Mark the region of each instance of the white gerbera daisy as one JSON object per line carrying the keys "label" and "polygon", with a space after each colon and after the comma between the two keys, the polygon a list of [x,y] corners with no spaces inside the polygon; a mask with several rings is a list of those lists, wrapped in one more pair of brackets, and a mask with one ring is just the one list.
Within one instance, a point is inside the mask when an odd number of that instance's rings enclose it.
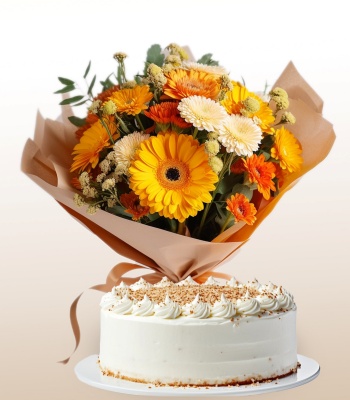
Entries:
{"label": "white gerbera daisy", "polygon": [[258,148],[263,135],[261,129],[249,118],[234,114],[227,117],[219,131],[218,139],[229,153],[234,152],[239,156],[251,156]]}
{"label": "white gerbera daisy", "polygon": [[202,71],[216,75],[226,75],[228,74],[227,70],[223,67],[221,66],[211,65],[207,65],[199,63],[187,61],[184,61],[182,65],[183,69],[191,69],[199,71]]}
{"label": "white gerbera daisy", "polygon": [[194,95],[186,98],[183,98],[179,104],[178,109],[182,118],[187,122],[193,124],[193,126],[200,130],[215,131],[221,127],[222,123],[228,115],[224,107],[218,103],[211,99],[202,96],[198,96]]}
{"label": "white gerbera daisy", "polygon": [[136,151],[139,147],[141,142],[149,138],[150,134],[145,134],[135,131],[135,132],[127,135],[122,138],[115,143],[113,149],[113,159],[116,165],[120,165],[123,166],[122,170],[127,171],[130,165],[130,164],[134,157]]}

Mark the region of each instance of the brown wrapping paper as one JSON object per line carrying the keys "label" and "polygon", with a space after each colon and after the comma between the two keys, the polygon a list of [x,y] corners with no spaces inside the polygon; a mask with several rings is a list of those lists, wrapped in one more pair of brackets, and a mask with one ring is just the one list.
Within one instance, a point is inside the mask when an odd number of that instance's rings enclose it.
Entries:
{"label": "brown wrapping paper", "polygon": [[[169,232],[121,218],[100,210],[94,215],[87,214],[85,207],[79,208],[73,202],[74,189],[70,184],[69,170],[72,160],[71,152],[76,143],[75,130],[66,117],[72,114],[69,107],[63,108],[62,122],[45,119],[38,113],[34,140],[29,139],[24,148],[22,159],[22,171],[47,192],[74,218],[95,234],[117,253],[137,263],[138,264],[123,263],[116,265],[111,271],[105,283],[89,288],[106,292],[123,279],[128,284],[138,279],[123,276],[133,269],[145,268],[149,274],[143,276],[151,283],[159,281],[163,275],[176,282],[191,276],[201,283],[210,275],[228,279],[226,275],[212,270],[235,255],[236,250],[246,242],[283,196],[303,175],[323,160],[331,149],[335,139],[332,125],[322,117],[322,100],[300,75],[291,62],[274,85],[285,89],[289,95],[290,103],[289,109],[295,116],[298,122],[290,129],[302,144],[304,164],[301,171],[288,176],[279,195],[267,201],[263,200],[258,207],[257,220],[253,226],[239,223],[222,233],[211,242],[207,242]],[[80,339],[80,331],[76,316],[76,308],[81,294],[72,303],[70,314],[77,347]],[[69,362],[67,358],[63,363]]]}

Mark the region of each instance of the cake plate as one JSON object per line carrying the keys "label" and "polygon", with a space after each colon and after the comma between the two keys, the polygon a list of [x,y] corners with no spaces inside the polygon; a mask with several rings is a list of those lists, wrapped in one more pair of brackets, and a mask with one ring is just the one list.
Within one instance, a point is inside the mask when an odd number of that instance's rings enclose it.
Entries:
{"label": "cake plate", "polygon": [[300,386],[310,382],[316,378],[320,372],[320,366],[315,360],[298,354],[298,360],[301,365],[296,374],[291,375],[271,382],[256,384],[237,386],[201,387],[185,387],[157,386],[150,384],[137,383],[102,375],[99,368],[97,355],[91,355],[78,363],[75,367],[75,372],[78,379],[84,383],[97,388],[124,394],[150,396],[189,396],[193,397],[228,396],[243,396],[254,395],[285,390]]}

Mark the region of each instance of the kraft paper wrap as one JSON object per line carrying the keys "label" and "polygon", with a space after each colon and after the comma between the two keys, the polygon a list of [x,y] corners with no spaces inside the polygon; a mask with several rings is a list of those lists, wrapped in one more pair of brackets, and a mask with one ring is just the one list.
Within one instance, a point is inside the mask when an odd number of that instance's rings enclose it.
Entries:
{"label": "kraft paper wrap", "polygon": [[[73,201],[73,196],[76,191],[70,184],[71,177],[69,171],[72,160],[71,152],[76,142],[75,129],[66,118],[72,114],[70,107],[64,107],[61,118],[63,122],[45,119],[38,112],[34,140],[29,139],[25,145],[22,157],[22,171],[48,193],[73,217],[94,233],[117,253],[135,262],[137,264],[121,263],[114,267],[110,273],[105,284],[97,285],[91,288],[106,292],[122,280],[129,283],[137,279],[123,276],[132,269],[145,268],[150,272],[144,278],[152,283],[160,280],[162,276],[167,276],[171,281],[177,282],[189,276],[201,282],[209,275],[225,276],[211,271],[235,255],[235,251],[247,241],[260,224],[269,214],[287,191],[307,172],[313,168],[325,158],[331,149],[335,139],[332,125],[322,117],[322,100],[297,71],[293,63],[289,63],[273,87],[281,87],[288,92],[290,103],[289,109],[296,118],[297,122],[290,129],[302,145],[304,162],[301,171],[288,176],[279,195],[267,201],[263,199],[257,208],[257,220],[253,226],[238,223],[221,234],[211,242],[207,242],[169,232],[121,218],[101,210],[94,215],[87,214],[85,207],[77,207]],[[80,295],[71,306],[71,321],[78,346],[80,334],[76,319],[76,306]]]}

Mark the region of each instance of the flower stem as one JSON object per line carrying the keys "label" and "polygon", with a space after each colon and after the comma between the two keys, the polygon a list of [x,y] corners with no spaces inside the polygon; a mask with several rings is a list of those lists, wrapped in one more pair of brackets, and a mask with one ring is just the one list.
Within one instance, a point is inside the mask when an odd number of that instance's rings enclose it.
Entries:
{"label": "flower stem", "polygon": [[109,129],[109,128],[101,116],[100,119],[100,120],[103,126],[106,130],[109,136],[111,143],[114,144],[114,141],[111,133]]}
{"label": "flower stem", "polygon": [[180,222],[178,223],[178,227],[177,234],[184,235],[185,235],[186,227],[185,220],[184,222]]}
{"label": "flower stem", "polygon": [[193,138],[197,138],[196,137],[198,133],[198,128],[195,128],[194,132],[193,133]]}
{"label": "flower stem", "polygon": [[229,212],[225,221],[220,231],[220,233],[224,232],[225,231],[227,226],[231,220],[233,216],[230,212]]}
{"label": "flower stem", "polygon": [[145,129],[138,114],[136,115],[135,116],[135,117],[142,131],[145,132]]}

